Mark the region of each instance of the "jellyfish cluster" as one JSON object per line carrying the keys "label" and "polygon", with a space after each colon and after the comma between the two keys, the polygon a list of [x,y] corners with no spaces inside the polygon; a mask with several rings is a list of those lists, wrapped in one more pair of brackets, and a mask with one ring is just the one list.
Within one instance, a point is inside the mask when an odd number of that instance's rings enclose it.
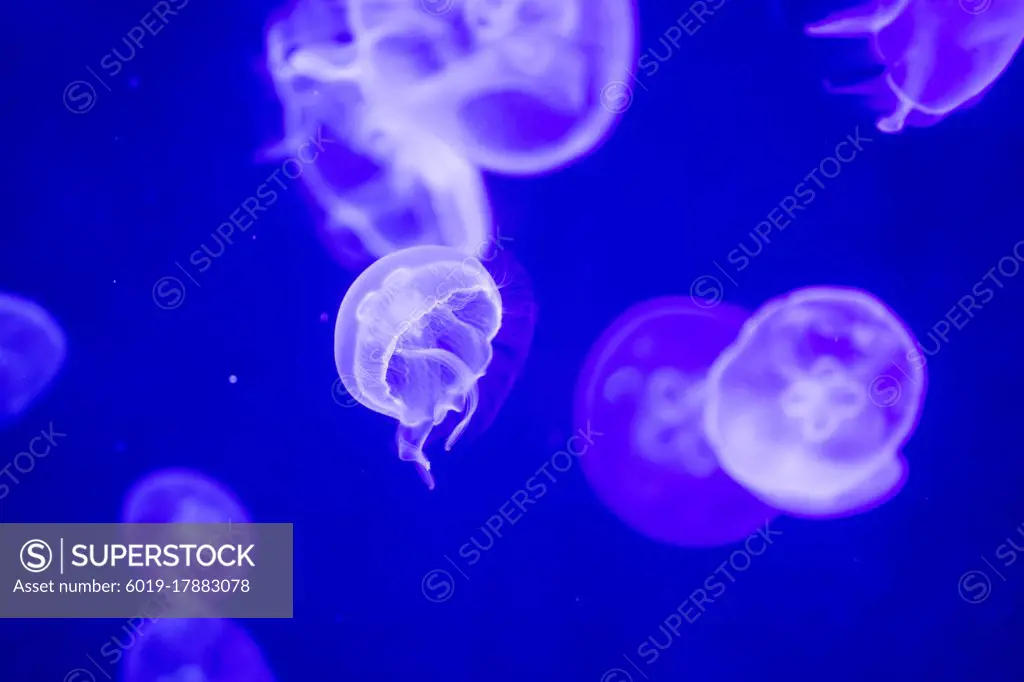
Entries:
{"label": "jellyfish cluster", "polygon": [[[125,682],[274,682],[274,677],[259,647],[242,627],[231,620],[215,618],[161,618],[158,612],[141,619],[134,632],[126,633],[134,644],[121,647],[127,650],[123,665]],[[215,480],[201,473],[186,469],[162,469],[145,476],[132,487],[123,501],[121,520],[124,524],[170,523],[175,524],[240,524],[242,534],[251,517],[234,493]],[[204,594],[189,606],[198,613],[211,604],[212,594]],[[181,537],[181,543],[195,542],[198,538]]]}
{"label": "jellyfish cluster", "polygon": [[315,136],[332,140],[331,150],[311,162],[302,177],[313,202],[324,213],[322,235],[343,264],[360,270],[341,302],[335,325],[334,358],[343,391],[358,404],[398,422],[395,446],[399,459],[414,463],[429,489],[436,481],[424,448],[443,431],[446,451],[467,433],[480,434],[494,418],[525,360],[533,335],[535,308],[529,277],[497,238],[482,172],[531,177],[552,172],[594,151],[609,134],[618,114],[604,105],[605,84],[628,70],[635,53],[635,7],[632,0],[297,0],[270,19],[266,35],[267,69],[283,109],[283,139],[265,151],[269,158],[283,156]]}
{"label": "jellyfish cluster", "polygon": [[[311,201],[323,214],[321,234],[341,263],[360,273],[345,293],[335,323],[334,359],[345,399],[397,422],[397,458],[414,463],[429,489],[437,481],[425,449],[443,435],[445,449],[488,426],[511,388],[531,344],[536,311],[528,278],[509,253],[492,261],[496,217],[488,199],[483,172],[527,177],[551,173],[595,151],[611,132],[622,108],[606,106],[607,87],[635,69],[637,12],[635,0],[294,0],[267,22],[265,66],[283,112],[283,137],[265,153],[278,158],[314,139],[333,142],[301,175]],[[623,400],[636,415],[615,455],[595,456],[585,468],[608,503],[640,525],[676,524],[650,533],[671,540],[702,542],[734,536],[768,508],[793,514],[836,515],[876,502],[907,479],[900,444],[908,437],[917,407],[911,391],[898,405],[879,408],[865,401],[860,375],[911,342],[903,325],[866,294],[814,288],[767,305],[752,315],[725,306],[712,310],[666,298],[626,313],[610,343],[623,364],[600,385],[586,379],[585,404],[596,410]],[[864,39],[881,74],[875,80],[830,90],[869,96],[885,133],[930,124],[978,102],[1008,66],[1024,38],[1024,5],[990,0],[875,0],[805,27],[811,37]],[[849,349],[809,356],[796,337],[819,326],[843,330]],[[643,354],[616,334],[627,332],[645,338]],[[700,514],[713,514],[720,528],[709,531]],[[658,328],[680,328],[666,338]]]}
{"label": "jellyfish cluster", "polygon": [[0,292],[0,428],[16,420],[44,392],[57,375],[66,358],[67,342],[64,332],[53,316],[37,303],[11,294]]}
{"label": "jellyfish cluster", "polygon": [[[594,491],[616,515],[643,535],[683,546],[704,546],[737,542],[779,513],[813,519],[860,514],[893,497],[907,479],[907,465],[901,450],[914,431],[923,405],[927,378],[914,337],[894,313],[874,297],[860,290],[825,286],[802,289],[768,302],[752,314],[718,301],[671,297],[656,299],[633,307],[615,321],[592,348],[578,380],[575,403],[576,422],[600,424],[611,435],[595,445],[581,464]],[[897,399],[878,390],[880,378],[894,375],[905,377]]]}

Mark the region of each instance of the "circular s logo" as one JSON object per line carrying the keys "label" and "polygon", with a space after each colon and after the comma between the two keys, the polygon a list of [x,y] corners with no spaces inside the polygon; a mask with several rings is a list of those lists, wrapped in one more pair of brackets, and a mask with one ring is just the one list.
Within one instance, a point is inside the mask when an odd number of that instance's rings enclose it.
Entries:
{"label": "circular s logo", "polygon": [[33,539],[25,543],[22,547],[20,553],[20,560],[23,567],[28,571],[32,573],[40,573],[48,569],[52,562],[53,556],[52,550],[46,542],[37,539]]}
{"label": "circular s logo", "polygon": [[421,589],[425,597],[430,601],[436,603],[442,603],[448,601],[454,593],[454,580],[450,573],[441,569],[435,569],[428,572],[421,581]]}

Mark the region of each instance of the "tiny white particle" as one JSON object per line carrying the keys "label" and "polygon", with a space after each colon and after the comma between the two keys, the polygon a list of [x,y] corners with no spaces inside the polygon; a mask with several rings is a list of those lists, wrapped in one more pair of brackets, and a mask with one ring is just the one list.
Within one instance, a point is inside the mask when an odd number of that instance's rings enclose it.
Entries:
{"label": "tiny white particle", "polygon": [[228,379],[229,383],[233,384],[237,383],[238,379],[236,375],[230,375]]}

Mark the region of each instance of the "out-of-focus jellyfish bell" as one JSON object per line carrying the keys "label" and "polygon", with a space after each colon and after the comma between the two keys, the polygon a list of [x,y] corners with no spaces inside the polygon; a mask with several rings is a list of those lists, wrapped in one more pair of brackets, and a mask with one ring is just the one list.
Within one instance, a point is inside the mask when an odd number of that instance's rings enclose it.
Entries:
{"label": "out-of-focus jellyfish bell", "polygon": [[609,133],[619,113],[606,106],[607,84],[625,77],[635,58],[636,27],[635,4],[630,0],[352,0],[350,6],[353,27],[366,60],[368,95],[377,105],[412,114],[420,125],[455,143],[473,163],[490,171],[515,175],[531,175],[549,172],[576,160],[595,149]]}
{"label": "out-of-focus jellyfish bell", "polygon": [[167,469],[152,473],[135,484],[123,502],[122,523],[249,523],[247,512],[234,494],[221,484],[198,472],[185,469]]}
{"label": "out-of-focus jellyfish bell", "polygon": [[[150,474],[136,483],[125,497],[122,509],[122,524],[136,524],[171,523],[176,524],[229,524],[217,536],[218,541],[236,543],[251,541],[250,516],[234,493],[218,482],[200,473],[186,469],[165,469]],[[198,539],[208,542],[211,538],[209,531],[200,530],[196,526],[180,525],[181,543],[194,542]],[[127,526],[130,541],[145,541],[145,533],[138,533],[132,525]],[[168,569],[156,569],[155,573],[164,578]]]}
{"label": "out-of-focus jellyfish bell", "polygon": [[128,651],[124,663],[125,682],[274,682],[274,677],[267,664],[259,647],[241,627],[227,620],[215,619],[161,619],[146,622],[129,633],[126,625],[126,637],[131,637],[131,641],[121,646]]}
{"label": "out-of-focus jellyfish bell", "polygon": [[877,78],[857,85],[829,88],[832,92],[865,95],[875,99],[874,106],[886,113],[877,122],[878,130],[889,133],[900,132],[906,125],[931,126],[953,112],[975,105],[1007,68],[1024,40],[1024,2],[996,0],[874,0],[811,25],[806,30],[810,36],[847,38],[854,37],[870,39],[873,54],[885,71]]}
{"label": "out-of-focus jellyfish bell", "polygon": [[[884,304],[863,291],[837,287],[813,287],[797,291],[765,304],[747,321],[738,339],[718,357],[709,374],[705,430],[723,468],[742,485],[775,507],[795,515],[826,517],[847,514],[872,504],[902,482],[904,467],[896,461],[919,418],[926,387],[924,361],[909,330]],[[897,399],[877,399],[880,380],[894,375],[902,377]]]}
{"label": "out-of-focus jellyfish bell", "polygon": [[397,251],[375,262],[356,279],[343,299],[336,322],[334,348],[336,366],[344,387],[358,403],[398,421],[397,441],[399,458],[416,463],[424,481],[433,489],[434,480],[423,448],[432,429],[443,422],[450,411],[462,412],[463,417],[446,439],[445,448],[450,450],[472,420],[478,405],[478,381],[485,375],[493,357],[492,343],[502,325],[502,301],[497,284],[477,258],[446,247],[424,246]]}
{"label": "out-of-focus jellyfish bell", "polygon": [[645,302],[628,310],[608,327],[593,347],[581,371],[575,397],[575,423],[582,431],[591,430],[605,434],[594,439],[580,459],[583,470],[596,495],[621,519],[647,537],[682,546],[713,546],[743,539],[778,514],[734,482],[719,466],[703,434],[702,418],[706,396],[706,373],[718,354],[734,340],[748,314],[730,305],[678,297],[666,297]]}
{"label": "out-of-focus jellyfish bell", "polygon": [[406,247],[429,244],[449,246],[469,255],[491,236],[491,217],[481,173],[438,137],[409,123],[408,119],[374,106],[366,97],[365,68],[346,26],[346,14],[333,3],[316,0],[300,0],[290,12],[279,14],[267,28],[267,65],[284,111],[284,139],[265,153],[268,158],[296,160],[290,173],[299,175],[325,216],[321,231],[329,246],[346,265],[363,267],[374,259]]}
{"label": "out-of-focus jellyfish bell", "polygon": [[14,419],[26,410],[30,403],[40,395],[53,380],[63,363],[66,355],[66,337],[58,324],[48,312],[35,303],[16,296],[0,292],[0,426]]}

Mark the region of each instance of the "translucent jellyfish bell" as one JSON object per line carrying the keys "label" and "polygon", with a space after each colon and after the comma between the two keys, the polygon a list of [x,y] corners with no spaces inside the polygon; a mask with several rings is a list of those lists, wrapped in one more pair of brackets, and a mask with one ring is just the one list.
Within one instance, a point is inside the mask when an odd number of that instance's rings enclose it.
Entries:
{"label": "translucent jellyfish bell", "polygon": [[869,39],[875,57],[885,70],[875,79],[858,85],[830,88],[833,92],[865,95],[875,99],[875,106],[886,112],[877,122],[878,130],[889,133],[899,132],[907,124],[921,126],[932,125],[957,110],[974,106],[1005,71],[1024,40],[1024,3],[996,0],[876,0],[853,9],[846,10],[806,28],[810,36]]}
{"label": "translucent jellyfish bell", "polygon": [[259,647],[241,627],[227,620],[213,619],[163,619],[143,622],[131,635],[133,641],[124,647],[127,651],[124,664],[125,682],[274,682],[274,678]]}
{"label": "translucent jellyfish bell", "polygon": [[485,375],[493,357],[492,343],[502,325],[502,301],[497,285],[478,259],[446,247],[422,246],[391,253],[368,267],[350,287],[340,306],[335,329],[335,363],[342,382],[349,394],[367,408],[398,420],[397,442],[399,458],[416,463],[423,479],[431,489],[435,483],[423,448],[432,429],[443,422],[450,411],[462,412],[463,417],[446,439],[445,448],[450,450],[472,420],[478,404],[478,381]]}
{"label": "translucent jellyfish bell", "polygon": [[576,388],[575,421],[580,433],[594,430],[604,435],[594,439],[580,459],[585,476],[600,499],[621,519],[646,537],[682,546],[708,546],[726,544],[743,539],[778,514],[742,488],[722,470],[703,432],[702,416],[706,399],[706,374],[713,361],[737,336],[748,313],[729,305],[678,297],[649,300],[632,308],[615,320],[595,343],[582,368]]}
{"label": "translucent jellyfish bell", "polygon": [[578,159],[596,149],[608,134],[621,111],[607,105],[607,85],[626,77],[635,61],[636,9],[631,0],[356,0],[350,3],[352,25],[359,38],[375,105],[413,113],[417,122],[452,142],[475,164],[489,171],[515,175],[533,175],[548,172]]}
{"label": "translucent jellyfish bell", "polygon": [[[742,485],[777,508],[797,514],[819,516],[840,515],[868,502],[864,498],[886,494],[869,481],[883,480],[916,425],[922,407],[926,381],[923,362],[908,361],[918,356],[912,334],[887,306],[863,291],[834,287],[815,287],[796,291],[766,304],[746,323],[738,339],[715,362],[709,374],[705,430],[723,468]],[[872,395],[880,377],[889,375],[895,365],[904,378],[899,400],[878,401]]]}
{"label": "translucent jellyfish bell", "polygon": [[60,326],[47,311],[35,303],[13,295],[0,292],[0,426],[22,414],[35,399],[43,392],[56,376],[66,357],[66,338]]}
{"label": "translucent jellyfish bell", "polygon": [[403,248],[424,244],[448,246],[469,255],[491,236],[491,216],[481,172],[438,137],[409,123],[407,119],[373,106],[367,99],[363,68],[345,22],[345,13],[321,0],[301,0],[290,13],[280,14],[267,29],[267,64],[284,112],[284,139],[265,153],[268,158],[298,158],[302,181],[325,216],[321,231],[330,248],[347,265],[363,267],[374,259]]}

